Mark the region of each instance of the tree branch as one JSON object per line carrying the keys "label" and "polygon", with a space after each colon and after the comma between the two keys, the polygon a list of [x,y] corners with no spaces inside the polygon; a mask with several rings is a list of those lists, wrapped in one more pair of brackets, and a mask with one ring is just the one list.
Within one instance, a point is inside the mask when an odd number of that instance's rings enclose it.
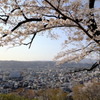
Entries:
{"label": "tree branch", "polygon": [[[54,11],[57,11],[61,16],[62,14],[62,19],[66,20],[67,19],[71,20],[72,21],[78,25],[80,29],[82,29],[87,35],[89,37],[95,41],[96,43],[100,45],[99,40],[93,39],[93,36],[90,35],[87,30],[86,30],[80,25],[78,21],[71,18],[65,15],[59,10],[55,7],[54,8],[53,4],[51,4],[48,0],[44,0],[54,9],[56,10]],[[96,29],[96,24],[94,23],[95,21],[94,19],[90,20],[92,19],[89,19],[89,23],[90,21],[94,22],[91,24],[92,25],[92,29],[90,30],[94,30],[95,27]],[[89,4],[91,5],[92,8],[92,6],[95,7],[93,5],[94,3]],[[89,28],[91,27],[89,26],[88,26]],[[90,1],[91,1],[92,0],[90,0]],[[94,1],[95,1],[96,0],[94,0]]]}
{"label": "tree branch", "polygon": [[33,41],[36,36],[36,33],[35,33],[32,38],[30,43],[29,48],[31,47]]}
{"label": "tree branch", "polygon": [[15,10],[20,9],[19,7],[16,8],[11,10],[11,12],[12,14]]}
{"label": "tree branch", "polygon": [[69,72],[67,73],[72,73],[84,71],[91,71],[96,68],[100,65],[100,61],[97,62],[96,62],[89,68],[80,69],[74,70],[73,72]]}
{"label": "tree branch", "polygon": [[89,0],[89,8],[91,8],[89,9],[94,8],[94,6],[95,0]]}
{"label": "tree branch", "polygon": [[42,21],[42,19],[40,18],[29,18],[31,19],[27,19],[18,23],[11,31],[13,32],[15,30],[23,24],[28,22],[35,21]]}
{"label": "tree branch", "polygon": [[26,20],[28,19],[25,15],[21,9],[22,8],[18,5],[17,0],[15,0],[16,3],[21,12],[23,16]]}
{"label": "tree branch", "polygon": [[58,9],[54,6],[47,0],[45,0],[54,10],[55,8],[55,12],[56,10],[60,15],[64,16],[62,17],[64,20],[68,19],[74,22],[75,22],[75,20],[70,18],[71,17],[69,17],[65,15]]}
{"label": "tree branch", "polygon": [[76,22],[79,27],[79,28],[83,30],[83,33],[84,31],[86,35],[93,40],[100,46],[99,40],[97,40],[94,38],[92,38],[94,37],[90,35],[86,29],[85,30],[83,26],[82,28],[82,25],[78,22]]}
{"label": "tree branch", "polygon": [[[89,13],[90,19],[86,22],[89,23],[88,27],[90,31],[94,32],[93,36],[96,37],[94,36],[99,36],[100,35],[100,31],[95,29],[97,29],[97,24],[94,18],[94,14],[91,12]],[[89,8],[92,9],[94,8],[95,0],[89,0]],[[100,45],[100,40],[95,40],[99,45]],[[91,17],[92,17],[92,18],[91,19]],[[91,24],[90,25],[90,23],[91,23]]]}
{"label": "tree branch", "polygon": [[[5,25],[6,24],[9,18],[9,16],[7,15],[0,15],[1,17],[0,19],[3,21],[4,21]],[[5,19],[3,18],[2,17],[7,17]]]}

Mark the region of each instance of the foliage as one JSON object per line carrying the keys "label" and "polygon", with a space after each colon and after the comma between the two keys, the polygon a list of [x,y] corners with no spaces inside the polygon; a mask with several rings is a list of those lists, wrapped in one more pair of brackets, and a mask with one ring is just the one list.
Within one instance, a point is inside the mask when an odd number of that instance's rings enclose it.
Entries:
{"label": "foliage", "polygon": [[35,98],[35,94],[36,95],[34,91],[35,90],[27,89],[19,88],[17,89],[12,93],[19,96],[23,96],[23,97],[31,100],[31,99]]}
{"label": "foliage", "polygon": [[73,99],[76,100],[99,100],[100,98],[100,83],[88,83],[84,86],[80,85],[75,86],[73,89]]}
{"label": "foliage", "polygon": [[0,100],[99,100],[100,98],[100,83],[86,83],[85,85],[77,84],[77,85],[73,87],[72,92],[73,90],[73,94],[72,96],[68,96],[68,93],[65,93],[61,91],[61,90],[57,88],[58,89],[51,89],[51,88],[43,90],[38,90],[35,94],[35,96],[38,98],[31,98],[25,95],[29,92],[30,95],[32,95],[32,91],[28,90],[30,91],[24,92],[26,93],[22,95],[22,93],[20,96],[17,94],[19,90],[16,91],[16,93],[10,94],[12,93],[8,94],[0,94]]}
{"label": "foliage", "polygon": [[67,96],[68,93],[65,93],[63,92],[59,89],[48,89],[44,90],[41,90],[37,92],[38,96],[39,96],[39,100],[66,100]]}
{"label": "foliage", "polygon": [[[0,94],[0,100],[66,100],[67,96],[68,93],[65,93],[63,92],[59,89],[50,89],[52,88],[44,90],[38,90],[34,95],[31,90],[25,91],[27,92],[22,92],[22,89],[19,89],[12,93],[6,94]],[[38,98],[35,98],[36,97]]]}
{"label": "foliage", "polygon": [[[13,94],[0,94],[0,100],[31,100],[29,99],[25,99],[24,97],[17,96]],[[35,99],[31,99],[32,100],[37,100]]]}
{"label": "foliage", "polygon": [[[63,31],[66,35],[66,39],[63,43],[63,48],[67,50],[57,53],[59,54],[55,57],[56,61],[60,59],[60,63],[63,63],[67,61],[78,61],[86,56],[91,56],[94,52],[97,57],[96,53],[100,51],[100,20],[100,9],[98,8],[94,8],[94,3],[97,1],[93,0],[1,0],[0,3],[0,32],[0,46],[11,45],[15,46],[22,45],[29,45],[30,48],[32,46],[31,45],[36,35],[40,33],[45,35],[48,31],[48,35],[52,38],[57,38],[59,34],[57,33],[60,30],[62,30],[60,34],[62,37]],[[28,37],[30,40],[27,44],[25,41]],[[55,29],[58,30],[58,31],[55,31]],[[69,49],[67,48],[70,47]]]}

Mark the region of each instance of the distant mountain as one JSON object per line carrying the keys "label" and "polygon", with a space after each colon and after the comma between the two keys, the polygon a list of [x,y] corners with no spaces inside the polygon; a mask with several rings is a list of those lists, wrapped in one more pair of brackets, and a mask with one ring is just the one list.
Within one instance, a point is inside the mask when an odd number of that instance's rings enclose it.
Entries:
{"label": "distant mountain", "polygon": [[1,67],[12,68],[27,68],[38,67],[42,67],[51,66],[51,67],[55,65],[55,62],[51,61],[0,61],[0,69]]}
{"label": "distant mountain", "polygon": [[84,63],[91,64],[97,62],[93,59],[85,58],[87,59],[84,59],[78,62],[80,63]]}
{"label": "distant mountain", "polygon": [[[52,61],[0,61],[0,68],[33,68],[38,67],[36,68],[41,68],[44,67],[42,68],[47,67],[52,67],[56,66],[56,62]],[[71,67],[69,68],[78,67],[91,67],[91,65],[96,61],[89,59],[85,59],[83,60],[78,63],[73,63],[75,62],[69,63],[65,63],[59,66],[64,67]]]}

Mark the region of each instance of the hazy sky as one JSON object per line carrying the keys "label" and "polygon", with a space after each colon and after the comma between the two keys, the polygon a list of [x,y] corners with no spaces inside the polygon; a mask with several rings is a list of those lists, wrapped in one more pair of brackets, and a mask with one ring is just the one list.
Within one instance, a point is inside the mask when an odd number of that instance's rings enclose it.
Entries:
{"label": "hazy sky", "polygon": [[[27,61],[42,60],[53,60],[54,56],[59,52],[61,51],[61,44],[65,38],[64,34],[61,38],[58,39],[60,40],[50,40],[52,39],[45,37],[47,36],[36,36],[36,38],[35,38],[33,43],[30,49],[28,49],[28,46],[24,46],[16,47],[8,49],[8,47],[0,47],[0,60],[16,60]],[[99,6],[100,3],[99,0],[98,1],[95,6]]]}
{"label": "hazy sky", "polygon": [[64,38],[64,37],[63,35],[60,39],[59,37],[59,40],[50,40],[52,39],[45,37],[47,36],[36,36],[36,38],[35,38],[33,43],[30,49],[29,50],[28,46],[23,46],[15,47],[8,49],[8,47],[0,47],[0,60],[19,60],[24,61],[22,60],[26,61],[41,60],[53,60],[55,54],[56,55],[60,50],[61,52],[61,44]]}

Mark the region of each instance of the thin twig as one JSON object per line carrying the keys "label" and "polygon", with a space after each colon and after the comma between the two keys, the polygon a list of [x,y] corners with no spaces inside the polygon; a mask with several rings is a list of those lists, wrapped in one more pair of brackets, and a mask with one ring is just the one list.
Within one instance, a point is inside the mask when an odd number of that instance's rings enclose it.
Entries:
{"label": "thin twig", "polygon": [[32,38],[30,43],[29,48],[31,47],[33,41],[36,36],[36,33],[35,33]]}

